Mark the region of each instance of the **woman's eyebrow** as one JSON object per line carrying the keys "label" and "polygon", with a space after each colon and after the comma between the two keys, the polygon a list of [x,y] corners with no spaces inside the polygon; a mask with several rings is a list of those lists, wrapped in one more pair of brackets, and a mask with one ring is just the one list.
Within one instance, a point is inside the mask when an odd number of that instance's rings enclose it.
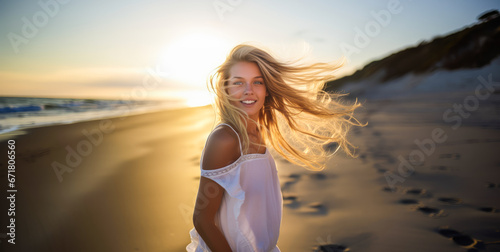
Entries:
{"label": "woman's eyebrow", "polygon": [[[245,79],[245,78],[237,76],[233,77],[230,79]],[[257,76],[252,78],[255,79],[259,78],[263,79],[263,77],[261,76]]]}

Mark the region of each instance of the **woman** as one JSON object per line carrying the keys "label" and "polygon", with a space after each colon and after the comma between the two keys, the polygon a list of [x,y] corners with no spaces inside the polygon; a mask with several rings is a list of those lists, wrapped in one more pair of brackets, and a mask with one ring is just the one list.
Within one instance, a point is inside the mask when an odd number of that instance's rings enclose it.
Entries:
{"label": "woman", "polygon": [[243,44],[236,46],[211,78],[211,87],[216,95],[215,103],[220,123],[209,136],[200,162],[201,170],[200,184],[193,219],[195,228],[190,232],[192,242],[187,247],[187,251],[279,251],[277,246],[282,210],[282,197],[275,163],[267,147],[272,147],[277,153],[293,163],[316,170],[324,168],[324,159],[333,154],[324,149],[326,144],[335,143],[352,156],[351,145],[345,137],[350,125],[362,126],[351,115],[360,104],[345,105],[340,103],[341,94],[329,94],[322,90],[325,82],[333,77],[332,72],[339,67],[324,63],[318,63],[310,65],[300,65],[295,62],[287,63],[279,62],[268,53],[257,47]]}

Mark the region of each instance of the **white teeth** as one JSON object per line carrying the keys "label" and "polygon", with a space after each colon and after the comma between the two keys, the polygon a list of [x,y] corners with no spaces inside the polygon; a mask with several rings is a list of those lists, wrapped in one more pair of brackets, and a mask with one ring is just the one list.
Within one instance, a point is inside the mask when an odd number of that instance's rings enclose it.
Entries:
{"label": "white teeth", "polygon": [[242,102],[242,103],[247,104],[252,104],[256,102],[255,100],[245,100],[243,101]]}

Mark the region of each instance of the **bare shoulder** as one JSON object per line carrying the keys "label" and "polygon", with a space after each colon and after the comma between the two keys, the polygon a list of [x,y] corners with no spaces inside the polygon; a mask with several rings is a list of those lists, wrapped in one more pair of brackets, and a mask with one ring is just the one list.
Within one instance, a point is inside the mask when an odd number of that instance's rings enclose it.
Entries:
{"label": "bare shoulder", "polygon": [[240,149],[238,137],[234,131],[227,126],[223,126],[216,128],[207,141],[204,154],[202,168],[205,170],[211,170],[221,168],[226,166],[234,162],[239,158],[240,154]]}

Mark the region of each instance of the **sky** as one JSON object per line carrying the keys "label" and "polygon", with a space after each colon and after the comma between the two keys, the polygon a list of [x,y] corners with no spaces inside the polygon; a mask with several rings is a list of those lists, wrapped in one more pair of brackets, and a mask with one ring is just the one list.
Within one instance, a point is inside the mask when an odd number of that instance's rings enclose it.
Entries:
{"label": "sky", "polygon": [[500,0],[443,0],[439,1],[423,0],[415,1],[409,0],[343,1],[335,0],[289,1],[255,0],[192,0],[188,1],[158,0],[64,0],[14,1],[0,0],[0,96],[7,96],[122,98],[127,97],[163,99],[186,97],[193,105],[206,103],[206,80],[212,70],[222,63],[230,49],[240,43],[252,43],[267,49],[281,59],[291,59],[306,55],[306,60],[330,62],[346,59],[346,65],[338,72],[338,76],[348,75],[372,61],[440,35],[445,35],[477,22],[477,16],[487,10],[500,9]]}

